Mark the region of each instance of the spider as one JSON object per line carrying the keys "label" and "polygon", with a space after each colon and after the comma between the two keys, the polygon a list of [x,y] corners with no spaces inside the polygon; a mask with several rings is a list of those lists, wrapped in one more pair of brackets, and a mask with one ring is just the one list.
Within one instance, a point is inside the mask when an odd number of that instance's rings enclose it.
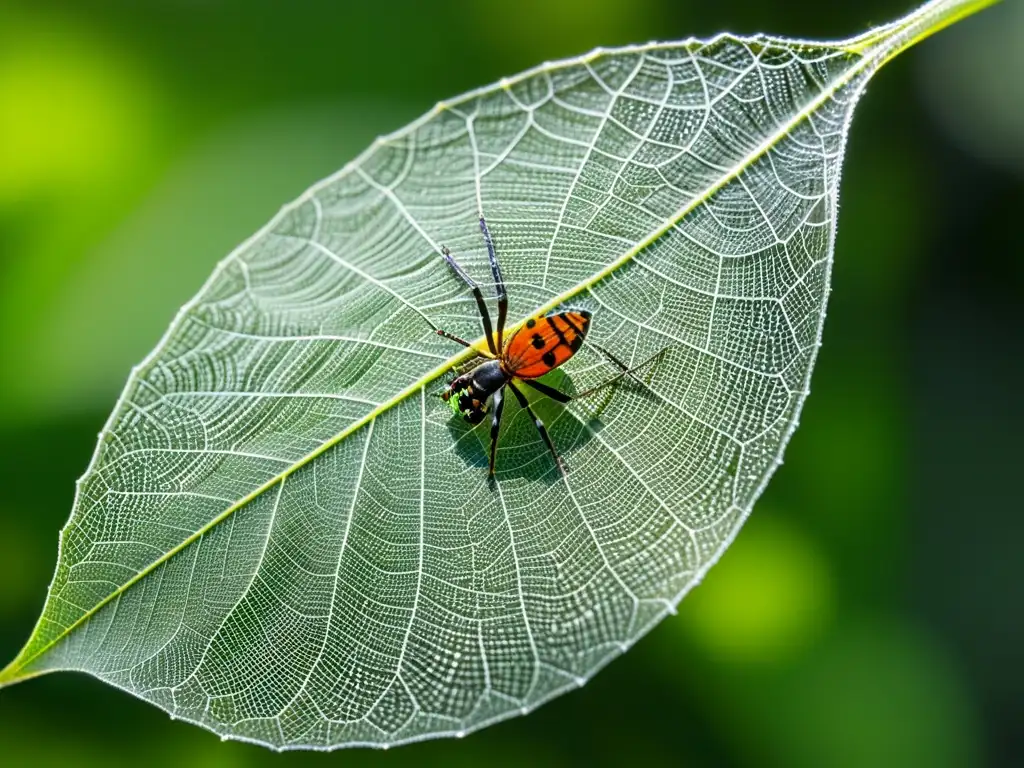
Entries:
{"label": "spider", "polygon": [[[441,249],[442,256],[454,272],[471,290],[478,306],[488,351],[476,350],[483,359],[453,380],[441,396],[454,413],[473,425],[481,424],[489,409],[489,402],[494,402],[490,434],[489,478],[493,477],[506,386],[532,419],[541,437],[549,449],[560,472],[564,475],[566,470],[544,423],[535,413],[518,384],[523,384],[562,404],[587,396],[647,365],[666,351],[661,351],[633,368],[628,367],[609,352],[595,344],[596,348],[620,369],[619,373],[601,384],[572,396],[536,380],[569,360],[582,346],[591,323],[591,313],[581,309],[531,317],[504,338],[508,306],[508,298],[492,240],[483,216],[479,222],[487,250],[497,296],[498,312],[496,332],[492,328],[491,318],[480,288],[443,245]],[[435,329],[437,334],[468,348],[474,348],[471,343],[442,329]]]}

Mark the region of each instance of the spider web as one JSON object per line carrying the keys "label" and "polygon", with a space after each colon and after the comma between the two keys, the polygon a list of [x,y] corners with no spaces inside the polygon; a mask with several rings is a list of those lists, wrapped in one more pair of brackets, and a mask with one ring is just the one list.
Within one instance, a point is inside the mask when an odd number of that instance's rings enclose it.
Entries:
{"label": "spider web", "polygon": [[[873,67],[840,46],[727,37],[609,51],[543,67],[439,107],[313,188],[225,260],[127,384],[79,490],[42,620],[21,657],[28,670],[83,670],[224,736],[282,748],[388,745],[471,730],[520,712],[581,684],[669,613],[730,542],[776,465],[799,414],[819,340],[829,278],[840,162],[850,112]],[[508,402],[494,488],[486,484],[487,423],[474,430],[455,420],[437,396],[459,349],[433,334],[426,321],[469,339],[480,334],[475,304],[438,255],[444,242],[485,288],[489,273],[476,219],[484,212],[509,286],[511,324],[543,309],[569,305],[594,312],[590,338],[630,363],[667,349],[644,388],[627,384],[566,408],[537,403],[570,470],[563,480],[525,414]],[[609,376],[608,363],[587,346],[563,368],[577,391]]]}

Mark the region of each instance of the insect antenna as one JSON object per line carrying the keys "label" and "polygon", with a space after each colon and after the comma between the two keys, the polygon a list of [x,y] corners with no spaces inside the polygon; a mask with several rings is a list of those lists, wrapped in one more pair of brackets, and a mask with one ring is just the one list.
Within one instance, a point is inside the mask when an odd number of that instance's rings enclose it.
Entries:
{"label": "insect antenna", "polygon": [[473,346],[471,343],[447,331],[435,327],[434,329],[436,334],[455,342],[465,347],[472,348]]}

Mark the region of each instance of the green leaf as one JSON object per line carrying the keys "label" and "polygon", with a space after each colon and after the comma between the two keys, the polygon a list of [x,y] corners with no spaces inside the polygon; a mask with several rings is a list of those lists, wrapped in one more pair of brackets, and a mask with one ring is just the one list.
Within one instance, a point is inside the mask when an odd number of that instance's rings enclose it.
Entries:
{"label": "green leaf", "polygon": [[[308,191],[226,259],[131,378],[104,430],[60,541],[59,563],[42,616],[26,647],[0,677],[0,686],[54,670],[82,670],[222,735],[283,749],[389,744],[463,733],[532,708],[582,683],[659,621],[706,572],[734,536],[779,462],[808,390],[828,293],[840,165],[852,109],[872,73],[897,53],[991,0],[941,0],[857,39],[827,43],[733,36],[605,50],[533,70],[442,104]],[[590,340],[633,362],[667,349],[642,386],[628,383],[567,407],[537,403],[570,470],[563,479],[524,412],[508,406],[494,485],[486,482],[487,425],[471,430],[438,399],[449,371],[472,355],[433,334],[430,323],[471,338],[480,331],[473,300],[438,255],[445,242],[483,284],[489,275],[478,225],[481,212],[488,218],[509,287],[511,322],[567,305],[594,312]],[[615,372],[590,343],[564,367],[565,385],[581,390]]]}

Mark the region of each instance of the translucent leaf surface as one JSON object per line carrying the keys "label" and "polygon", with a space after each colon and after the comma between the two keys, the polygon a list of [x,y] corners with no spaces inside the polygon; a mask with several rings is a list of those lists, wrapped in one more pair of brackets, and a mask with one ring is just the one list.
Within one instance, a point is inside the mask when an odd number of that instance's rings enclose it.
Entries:
{"label": "translucent leaf surface", "polygon": [[[219,734],[283,748],[392,744],[470,730],[533,707],[585,681],[672,610],[730,542],[780,459],[806,393],[824,319],[843,145],[853,106],[872,72],[901,49],[986,3],[940,2],[860,38],[834,44],[733,37],[640,46],[554,63],[440,105],[286,207],[269,225],[228,257],[132,376],[105,429],[62,538],[58,567],[40,623],[0,684],[55,670],[83,670]],[[469,338],[479,334],[474,303],[438,255],[446,243],[482,283],[488,274],[477,221],[486,214],[509,285],[512,323],[560,306],[586,307],[595,314],[590,338],[632,362],[667,348],[644,388],[626,385],[568,407],[539,404],[570,470],[562,478],[525,414],[509,404],[493,487],[486,480],[487,425],[470,431],[438,398],[448,370],[468,357],[432,332],[429,322]],[[582,389],[610,374],[603,357],[587,346],[566,365],[564,386]]]}

